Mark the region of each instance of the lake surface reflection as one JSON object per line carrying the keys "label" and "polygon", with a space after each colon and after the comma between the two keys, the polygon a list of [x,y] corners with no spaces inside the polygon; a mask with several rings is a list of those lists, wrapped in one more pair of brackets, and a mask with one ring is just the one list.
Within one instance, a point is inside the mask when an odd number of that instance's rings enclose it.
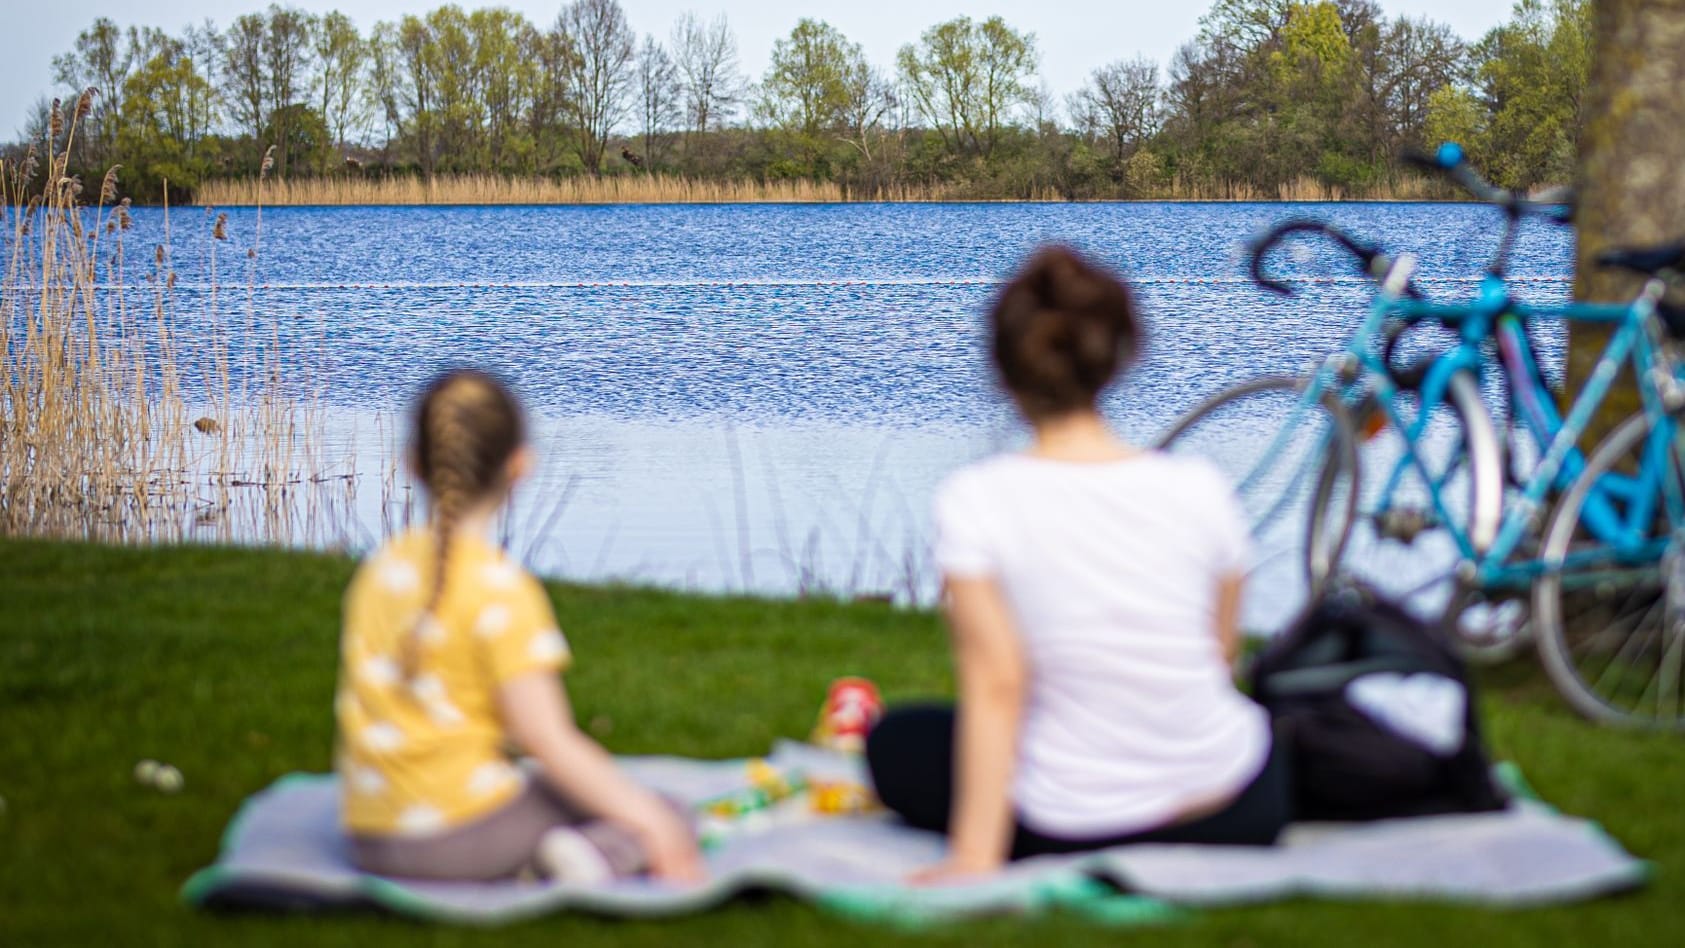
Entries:
{"label": "lake surface reflection", "polygon": [[[1416,252],[1430,292],[1465,298],[1497,239],[1499,216],[1483,206],[1416,204],[1115,204],[1109,205],[924,205],[266,209],[258,256],[246,257],[258,224],[250,209],[230,209],[229,243],[211,241],[209,214],[174,211],[166,266],[177,277],[172,306],[182,340],[229,339],[234,391],[278,352],[301,394],[323,409],[330,457],[347,457],[360,473],[343,542],[364,548],[404,520],[406,489],[391,474],[401,416],[417,387],[443,367],[472,364],[507,376],[530,408],[543,471],[519,492],[508,541],[537,571],[562,577],[787,594],[812,591],[931,600],[927,510],[932,489],[953,468],[1023,439],[986,368],[981,316],[997,283],[1037,243],[1067,241],[1122,270],[1136,286],[1149,331],[1146,353],[1105,407],[1129,436],[1147,440],[1176,415],[1225,384],[1266,372],[1292,372],[1339,346],[1357,325],[1369,293],[1343,260],[1319,246],[1282,254],[1277,269],[1299,280],[1295,298],[1272,297],[1246,281],[1238,244],[1266,224],[1294,215],[1330,219],[1389,249]],[[1524,234],[1512,267],[1531,299],[1564,299],[1572,251],[1569,233],[1541,226]],[[159,271],[148,241],[163,241],[160,211],[138,210],[124,277],[139,302]],[[1562,362],[1561,330],[1539,326],[1537,344],[1552,372]],[[213,359],[182,357],[188,392],[205,384]]]}

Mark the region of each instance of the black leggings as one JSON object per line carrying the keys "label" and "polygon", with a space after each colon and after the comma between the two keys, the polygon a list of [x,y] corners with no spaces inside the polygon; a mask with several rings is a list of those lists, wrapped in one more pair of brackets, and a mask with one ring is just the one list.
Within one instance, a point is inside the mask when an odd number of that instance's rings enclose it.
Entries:
{"label": "black leggings", "polygon": [[[953,793],[953,763],[956,716],[952,705],[927,705],[896,709],[885,716],[868,735],[865,754],[879,798],[885,806],[915,828],[947,832]],[[1190,843],[1264,846],[1272,844],[1292,816],[1288,768],[1278,745],[1273,745],[1269,760],[1258,775],[1223,809],[1185,822],[1113,836],[1071,839],[1045,835],[1025,826],[1021,818],[1016,822],[1010,855],[1014,859],[1043,854],[1079,852],[1135,843]]]}

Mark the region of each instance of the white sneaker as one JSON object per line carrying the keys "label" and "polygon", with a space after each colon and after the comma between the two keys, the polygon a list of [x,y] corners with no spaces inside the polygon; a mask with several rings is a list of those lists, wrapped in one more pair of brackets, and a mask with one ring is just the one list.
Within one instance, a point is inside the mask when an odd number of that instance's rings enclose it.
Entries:
{"label": "white sneaker", "polygon": [[541,837],[535,858],[540,874],[553,881],[581,885],[597,885],[612,881],[617,875],[602,850],[578,829],[563,826],[550,829]]}

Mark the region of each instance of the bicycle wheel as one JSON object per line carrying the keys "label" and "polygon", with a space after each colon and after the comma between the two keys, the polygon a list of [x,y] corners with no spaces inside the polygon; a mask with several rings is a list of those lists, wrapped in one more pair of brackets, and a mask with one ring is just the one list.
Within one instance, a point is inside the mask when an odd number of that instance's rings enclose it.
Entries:
{"label": "bicycle wheel", "polygon": [[[1680,542],[1681,523],[1673,521],[1664,498],[1664,478],[1685,492],[1685,478],[1677,435],[1665,447],[1651,444],[1652,420],[1640,414],[1623,423],[1603,441],[1553,512],[1542,550],[1548,570],[1534,585],[1534,613],[1541,661],[1559,691],[1576,711],[1593,720],[1615,724],[1685,729],[1685,551]],[[1623,518],[1639,500],[1654,504],[1657,513],[1642,534],[1618,549],[1596,537],[1581,519],[1588,499],[1600,485],[1641,483],[1625,472],[1645,472],[1640,458],[1652,447],[1650,494],[1646,499],[1632,493],[1622,499],[1605,489]]]}
{"label": "bicycle wheel", "polygon": [[[1513,655],[1526,643],[1526,608],[1507,604],[1503,596],[1460,587],[1456,568],[1466,555],[1447,526],[1454,525],[1480,555],[1493,543],[1502,511],[1504,486],[1503,451],[1489,409],[1472,374],[1460,370],[1449,379],[1442,402],[1430,407],[1427,422],[1409,443],[1393,425],[1379,423],[1380,408],[1370,403],[1355,422],[1364,435],[1359,451],[1368,480],[1339,565],[1340,574],[1405,602],[1421,613],[1442,615],[1465,657],[1473,661],[1496,661]],[[1406,422],[1419,417],[1420,403],[1413,393],[1401,392],[1395,397]]]}
{"label": "bicycle wheel", "polygon": [[1179,419],[1157,443],[1161,450],[1199,455],[1217,466],[1233,484],[1254,542],[1253,568],[1249,571],[1241,609],[1241,629],[1248,634],[1270,634],[1287,627],[1320,592],[1337,562],[1356,508],[1358,472],[1355,442],[1347,412],[1334,396],[1307,397],[1308,378],[1270,376],[1239,384],[1204,401]]}

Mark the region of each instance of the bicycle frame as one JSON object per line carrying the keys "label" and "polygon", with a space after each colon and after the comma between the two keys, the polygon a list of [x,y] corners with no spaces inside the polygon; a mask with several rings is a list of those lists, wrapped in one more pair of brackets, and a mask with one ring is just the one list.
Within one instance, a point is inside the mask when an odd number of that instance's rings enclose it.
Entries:
{"label": "bicycle frame", "polygon": [[[1599,480],[1581,516],[1586,526],[1606,548],[1586,555],[1632,562],[1655,562],[1668,539],[1648,537],[1658,494],[1665,500],[1670,524],[1685,521],[1685,498],[1676,479],[1666,475],[1676,424],[1655,371],[1659,355],[1652,318],[1662,287],[1654,283],[1630,303],[1534,307],[1514,302],[1501,275],[1488,273],[1473,302],[1450,304],[1408,299],[1400,295],[1414,261],[1402,257],[1377,295],[1364,322],[1343,351],[1319,364],[1305,391],[1303,404],[1314,405],[1330,392],[1350,406],[1369,394],[1404,441],[1404,449],[1378,496],[1378,510],[1386,510],[1406,476],[1413,472],[1426,486],[1435,514],[1458,548],[1462,579],[1485,588],[1524,587],[1544,572],[1572,564],[1515,559],[1524,539],[1541,525],[1540,511],[1550,490],[1567,486],[1586,466],[1578,444],[1625,364],[1633,368],[1642,408],[1653,424],[1639,469],[1631,475],[1609,473]],[[1525,427],[1543,452],[1535,469],[1513,500],[1500,491],[1500,510],[1471,510],[1468,530],[1453,516],[1442,488],[1469,450],[1487,452],[1485,463],[1499,464],[1497,443],[1458,446],[1442,477],[1435,477],[1424,456],[1424,438],[1434,410],[1445,402],[1448,386],[1461,371],[1483,381],[1489,362],[1482,346],[1495,337],[1513,396],[1523,404]],[[1614,330],[1581,392],[1561,419],[1552,395],[1532,371],[1532,351],[1521,326],[1533,319],[1611,325]],[[1418,390],[1418,407],[1413,417],[1406,414],[1390,369],[1370,344],[1388,320],[1445,320],[1459,327],[1459,343],[1432,360]]]}
{"label": "bicycle frame", "polygon": [[[1680,523],[1685,514],[1685,501],[1676,478],[1669,476],[1669,458],[1677,423],[1663,388],[1672,378],[1656,372],[1660,361],[1652,318],[1661,287],[1654,283],[1627,305],[1578,303],[1552,308],[1513,307],[1503,318],[1517,324],[1501,327],[1500,346],[1507,339],[1519,354],[1526,353],[1517,322],[1539,317],[1616,327],[1584,385],[1570,406],[1566,418],[1558,423],[1551,395],[1536,379],[1519,378],[1516,390],[1536,404],[1539,425],[1532,433],[1544,452],[1536,469],[1505,516],[1496,540],[1477,564],[1474,580],[1486,586],[1526,585],[1546,570],[1577,564],[1511,560],[1528,531],[1537,527],[1537,513],[1552,487],[1565,488],[1585,466],[1578,444],[1613,386],[1623,364],[1631,365],[1642,409],[1653,424],[1639,468],[1632,474],[1609,472],[1598,479],[1580,516],[1585,527],[1609,549],[1586,555],[1601,558],[1611,552],[1624,561],[1652,562],[1659,558],[1669,537],[1648,537],[1660,495],[1670,523]],[[1626,501],[1624,514],[1616,502]]]}

